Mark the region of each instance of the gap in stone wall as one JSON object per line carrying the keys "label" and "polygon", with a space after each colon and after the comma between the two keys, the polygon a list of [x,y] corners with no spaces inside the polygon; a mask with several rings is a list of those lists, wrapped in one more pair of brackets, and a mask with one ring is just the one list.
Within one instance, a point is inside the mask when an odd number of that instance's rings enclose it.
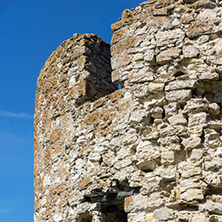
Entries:
{"label": "gap in stone wall", "polygon": [[174,75],[176,77],[180,77],[184,75],[185,75],[185,73],[181,71],[177,71]]}
{"label": "gap in stone wall", "polygon": [[106,203],[101,205],[101,210],[104,218],[104,222],[127,222],[127,215],[125,211],[124,210],[124,200],[120,200],[112,203]]}

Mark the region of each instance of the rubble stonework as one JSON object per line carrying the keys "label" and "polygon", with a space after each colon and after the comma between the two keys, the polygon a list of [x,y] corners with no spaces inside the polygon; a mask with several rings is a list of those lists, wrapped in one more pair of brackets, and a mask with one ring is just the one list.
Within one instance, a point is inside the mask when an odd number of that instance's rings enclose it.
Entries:
{"label": "rubble stonework", "polygon": [[[35,163],[34,167],[35,181],[35,222],[74,222],[159,222],[163,221],[222,222],[222,110],[222,2],[218,0],[150,0],[133,9],[124,11],[118,22],[112,25],[113,34],[110,53],[110,46],[101,40],[98,36],[90,34],[84,35],[76,34],[70,39],[61,44],[45,63],[38,79],[36,97],[34,135]],[[117,89],[117,84],[121,84],[121,89]]]}

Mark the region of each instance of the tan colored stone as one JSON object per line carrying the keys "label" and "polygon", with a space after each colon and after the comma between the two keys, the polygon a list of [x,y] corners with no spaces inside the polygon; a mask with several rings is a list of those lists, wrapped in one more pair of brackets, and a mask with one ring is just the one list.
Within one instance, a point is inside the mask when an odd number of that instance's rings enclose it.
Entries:
{"label": "tan colored stone", "polygon": [[209,34],[212,32],[213,28],[213,24],[206,24],[205,26],[204,21],[199,21],[198,23],[194,24],[191,26],[190,27],[186,33],[189,38],[194,38],[200,36],[200,35]]}
{"label": "tan colored stone", "polygon": [[182,200],[188,201],[199,200],[203,200],[204,198],[204,197],[203,193],[201,189],[190,189],[180,195]]}
{"label": "tan colored stone", "polygon": [[174,60],[172,59],[178,58],[181,52],[181,50],[177,48],[171,48],[169,49],[168,49],[164,51],[157,55],[156,60],[157,64],[162,65],[163,65],[172,61]]}
{"label": "tan colored stone", "polygon": [[151,82],[148,86],[149,92],[152,93],[157,93],[163,91],[164,87],[164,83],[159,83]]}
{"label": "tan colored stone", "polygon": [[188,150],[196,148],[200,146],[201,144],[201,138],[194,135],[191,135],[190,137],[183,140],[182,143],[182,144],[186,150]]}
{"label": "tan colored stone", "polygon": [[168,117],[168,121],[169,121],[171,125],[187,125],[187,121],[183,114],[176,114],[178,115],[174,115],[169,118]]}
{"label": "tan colored stone", "polygon": [[165,151],[161,152],[161,164],[168,165],[173,164],[175,161],[175,155],[174,151]]}
{"label": "tan colored stone", "polygon": [[82,71],[86,65],[87,59],[87,57],[85,56],[80,56],[77,61],[79,71]]}
{"label": "tan colored stone", "polygon": [[181,89],[185,89],[194,88],[194,87],[197,82],[196,80],[175,80],[177,81],[168,82],[170,83],[166,85],[165,90],[168,91]]}
{"label": "tan colored stone", "polygon": [[198,213],[200,214],[194,214],[194,216],[192,218],[192,222],[206,222],[206,216],[202,213]]}
{"label": "tan colored stone", "polygon": [[173,90],[175,91],[166,92],[166,99],[171,102],[177,101],[178,102],[180,101],[181,102],[189,100],[192,96],[191,90]]}
{"label": "tan colored stone", "polygon": [[207,118],[207,114],[205,112],[201,112],[201,113],[194,114],[190,114],[188,120],[188,124],[191,128],[193,126],[197,126],[201,125],[206,124]]}
{"label": "tan colored stone", "polygon": [[200,175],[201,173],[201,167],[197,165],[196,167],[191,161],[190,163],[186,162],[181,162],[179,165],[179,171],[181,175],[181,177],[188,178],[195,175]]}
{"label": "tan colored stone", "polygon": [[[180,29],[174,29],[176,30],[164,31],[159,31],[156,35],[157,46],[169,45],[170,44],[174,43],[178,41],[182,41],[184,37],[184,32]],[[176,51],[173,53],[178,54],[178,50],[174,49]]]}

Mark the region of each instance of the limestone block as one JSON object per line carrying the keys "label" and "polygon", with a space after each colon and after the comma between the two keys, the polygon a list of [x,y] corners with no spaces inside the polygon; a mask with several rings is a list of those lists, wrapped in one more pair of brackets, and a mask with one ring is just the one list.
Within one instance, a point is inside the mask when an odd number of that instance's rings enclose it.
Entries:
{"label": "limestone block", "polygon": [[205,129],[204,130],[204,144],[205,142],[206,146],[211,147],[220,147],[222,145],[221,142],[220,135],[216,130],[207,128]]}
{"label": "limestone block", "polygon": [[[172,181],[176,179],[177,175],[177,170],[175,166],[176,165],[172,165],[161,169],[159,167],[156,171],[156,174],[160,176],[162,180],[168,181]],[[155,177],[154,178],[155,180]]]}
{"label": "limestone block", "polygon": [[86,64],[88,60],[88,58],[87,57],[82,55],[82,56],[79,57],[77,61],[78,69],[80,71],[82,71],[86,65]]}
{"label": "limestone block", "polygon": [[220,74],[222,73],[222,66],[220,65],[218,65],[215,69],[216,72]]}
{"label": "limestone block", "polygon": [[186,150],[191,150],[200,146],[201,144],[201,138],[195,135],[191,135],[189,138],[183,139],[182,144]]}
{"label": "limestone block", "polygon": [[194,77],[203,75],[202,80],[204,80],[204,76],[209,74],[209,76],[211,75],[213,76],[215,72],[213,67],[212,66],[208,66],[203,59],[203,58],[199,57],[201,58],[194,58],[186,60],[183,61],[185,66],[185,64],[187,65],[186,72],[190,73],[190,76],[192,73],[193,77]]}
{"label": "limestone block", "polygon": [[221,187],[222,181],[222,176],[215,173],[210,172],[210,174],[206,175],[205,178],[205,182],[211,186],[216,187]]}
{"label": "limestone block", "polygon": [[215,154],[217,156],[222,157],[222,147],[218,147]]}
{"label": "limestone block", "polygon": [[201,213],[197,213],[199,214],[194,214],[192,218],[192,222],[206,222],[207,219],[206,218],[205,214]]}
{"label": "limestone block", "polygon": [[139,71],[131,72],[129,75],[129,81],[132,83],[140,83],[152,81],[154,79],[153,74],[154,73],[150,71],[149,68],[145,68],[141,69]]}
{"label": "limestone block", "polygon": [[211,129],[216,130],[218,132],[222,127],[222,123],[220,121],[216,120],[217,121],[209,121],[207,124],[207,126]]}
{"label": "limestone block", "polygon": [[111,139],[113,140],[110,141],[110,146],[115,147],[120,147],[121,146],[121,142],[119,137],[115,137]]}
{"label": "limestone block", "polygon": [[[205,20],[209,20],[208,21],[210,20],[213,21],[217,18],[217,14],[216,10],[206,9],[205,9],[201,11],[197,17],[197,19]],[[204,1],[209,3],[211,2],[209,1]],[[212,1],[211,3],[213,3]]]}
{"label": "limestone block", "polygon": [[202,159],[204,152],[202,149],[193,149],[191,154],[190,159],[193,160],[200,161]]}
{"label": "limestone block", "polygon": [[57,222],[61,222],[63,220],[63,216],[61,214],[57,214],[53,216],[54,221]]}
{"label": "limestone block", "polygon": [[215,72],[205,72],[203,73],[199,76],[200,80],[218,80],[219,78],[219,74]]}
{"label": "limestone block", "polygon": [[140,62],[133,62],[132,65],[133,69],[136,70],[142,69],[144,66],[144,62],[142,61],[138,61]]}
{"label": "limestone block", "polygon": [[132,174],[130,178],[130,183],[135,183],[140,184],[141,182],[142,180],[143,182],[143,177],[144,177],[143,173],[139,170],[137,171],[136,171],[133,173]]}
{"label": "limestone block", "polygon": [[150,93],[157,93],[163,91],[164,87],[164,83],[159,83],[151,82],[150,84],[149,82],[148,88]]}
{"label": "limestone block", "polygon": [[134,97],[135,96],[137,98],[142,98],[140,99],[146,98],[149,94],[149,90],[147,85],[137,84],[135,86],[134,84],[132,88],[133,88]]}
{"label": "limestone block", "polygon": [[178,80],[170,82],[168,83],[170,84],[166,85],[165,90],[168,91],[182,89],[186,89],[193,88],[197,82],[196,80]]}
{"label": "limestone block", "polygon": [[148,141],[143,141],[145,142],[140,142],[136,148],[136,157],[138,161],[137,164],[138,168],[142,170],[151,170],[155,169],[159,161],[160,155],[160,153],[157,148],[156,145]]}
{"label": "limestone block", "polygon": [[173,217],[173,211],[172,209],[161,207],[163,208],[158,209],[154,211],[154,216],[156,220],[161,221],[170,221],[168,220],[173,219],[174,215]]}
{"label": "limestone block", "polygon": [[189,127],[188,130],[189,135],[195,135],[199,137],[201,137],[203,134],[203,126],[191,126],[193,127]]}
{"label": "limestone block", "polygon": [[217,203],[209,201],[207,201],[207,202],[201,205],[200,206],[200,210],[204,211],[202,210],[208,211],[208,212],[217,214],[221,215],[222,213],[222,203]]}
{"label": "limestone block", "polygon": [[199,21],[193,24],[193,25],[189,27],[186,33],[187,36],[191,39],[192,39],[199,36],[207,34],[210,34],[213,30],[213,24],[211,23],[207,24],[205,23],[204,25],[204,21],[201,22]]}
{"label": "limestone block", "polygon": [[[143,187],[141,189],[141,191],[140,189],[142,195],[149,195],[159,190],[160,188],[159,180],[155,181],[147,182],[146,181],[143,183]],[[163,200],[159,199],[161,200],[158,200],[158,203],[155,203],[159,206],[163,204]]]}
{"label": "limestone block", "polygon": [[150,112],[152,117],[156,119],[162,119],[162,117],[163,109],[160,107],[156,107],[150,110]]}
{"label": "limestone block", "polygon": [[145,118],[149,116],[149,111],[148,111],[144,109],[139,109],[137,110],[133,110],[135,111],[131,113],[129,120],[129,124],[136,124],[142,122]]}
{"label": "limestone block", "polygon": [[168,136],[163,137],[159,139],[158,140],[158,144],[159,142],[162,146],[164,148],[162,149],[167,148],[170,150],[175,151],[179,151],[181,147],[180,142],[180,140],[178,136],[176,135],[172,135],[170,136],[171,131],[170,133],[169,131]]}
{"label": "limestone block", "polygon": [[92,162],[99,162],[101,159],[101,155],[98,153],[91,153],[88,158],[90,158],[88,159]]}
{"label": "limestone block", "polygon": [[220,157],[213,157],[215,158],[210,157],[206,157],[204,162],[204,166],[205,170],[213,170],[211,171],[219,170],[222,166],[222,158]]}
{"label": "limestone block", "polygon": [[120,83],[121,76],[121,72],[120,74],[119,70],[114,70],[112,73],[112,81],[116,83]]}
{"label": "limestone block", "polygon": [[173,103],[169,103],[169,104],[164,106],[165,114],[166,116],[170,116],[176,114],[177,112],[177,103],[175,102],[171,102]]}
{"label": "limestone block", "polygon": [[221,55],[222,55],[222,39],[218,39],[216,43],[215,48],[216,54]]}
{"label": "limestone block", "polygon": [[213,60],[214,64],[219,65],[219,66],[222,65],[222,59],[220,58],[216,58],[218,59]]}
{"label": "limestone block", "polygon": [[124,208],[125,212],[129,213],[130,212],[136,212],[144,210],[149,212],[154,210],[154,209],[162,206],[163,205],[163,201],[159,198],[159,196],[151,195],[148,197],[149,196],[144,196],[140,194],[136,195],[135,195],[128,197],[126,197],[124,201]]}
{"label": "limestone block", "polygon": [[185,200],[186,201],[201,200],[205,199],[204,198],[203,191],[200,189],[189,189],[180,195],[181,199]]}
{"label": "limestone block", "polygon": [[218,115],[220,112],[220,108],[218,104],[216,103],[212,103],[210,104],[209,105],[209,113],[214,116]]}
{"label": "limestone block", "polygon": [[184,108],[184,112],[189,113],[194,113],[203,111],[207,111],[208,110],[208,106],[207,104],[203,99],[199,98],[192,98],[191,100],[187,101],[187,103]]}
{"label": "limestone block", "polygon": [[162,151],[161,154],[161,164],[168,165],[173,164],[175,160],[175,155],[174,151]]}
{"label": "limestone block", "polygon": [[192,93],[191,90],[173,90],[175,91],[166,92],[166,99],[170,102],[176,102],[174,101],[180,102],[184,102],[188,100],[192,97]]}
{"label": "limestone block", "polygon": [[[199,1],[195,3],[195,5],[198,9],[199,8],[214,9],[216,6],[216,5],[213,1],[209,0],[205,0],[201,1],[199,3]],[[211,13],[214,13],[212,11],[211,9]],[[208,12],[203,12],[205,13],[209,12],[207,11]]]}
{"label": "limestone block", "polygon": [[146,101],[144,103],[144,107],[148,107],[146,108],[150,107],[150,106],[155,104],[156,105],[165,105],[166,102],[165,101],[164,93],[163,92],[159,92],[159,93],[152,94],[146,98]]}
{"label": "limestone block", "polygon": [[179,219],[183,221],[189,221],[190,217],[190,212],[184,211],[179,211],[177,214]]}
{"label": "limestone block", "polygon": [[201,113],[194,114],[190,114],[188,120],[188,125],[189,127],[201,125],[206,124],[207,118],[207,114],[205,112],[201,112]]}
{"label": "limestone block", "polygon": [[184,46],[182,52],[183,50],[183,54],[185,58],[191,58],[196,57],[199,53],[199,51],[195,46],[191,45],[186,45],[188,46]]}
{"label": "limestone block", "polygon": [[174,43],[181,41],[183,41],[185,35],[183,31],[180,29],[174,29],[176,30],[166,31],[159,31],[156,35],[156,43],[158,47],[162,46],[166,45],[166,46],[171,44]]}
{"label": "limestone block", "polygon": [[143,61],[144,59],[144,55],[141,53],[139,53],[135,55],[134,56],[132,59],[133,62]]}
{"label": "limestone block", "polygon": [[[159,130],[160,134],[160,138],[161,136],[162,138],[171,136],[173,135],[174,137],[176,132],[174,127],[169,124],[167,125],[160,126]],[[174,141],[176,141],[179,139],[175,138],[176,140]],[[167,139],[169,139],[168,137]],[[160,140],[159,142],[161,142]]]}
{"label": "limestone block", "polygon": [[200,189],[201,185],[199,180],[197,177],[196,179],[194,178],[195,179],[190,178],[186,178],[182,180],[181,180],[178,188],[179,188],[180,193],[183,193],[190,189],[198,189],[196,188]]}
{"label": "limestone block", "polygon": [[124,133],[123,140],[123,144],[126,145],[135,144],[136,140],[137,142],[137,138],[138,138],[136,133],[132,130],[133,131],[128,131],[125,135]]}
{"label": "limestone block", "polygon": [[157,64],[162,65],[163,65],[170,62],[174,59],[179,57],[181,52],[181,50],[177,48],[172,48],[168,49],[164,51],[163,51],[159,54],[156,56],[156,60]]}
{"label": "limestone block", "polygon": [[130,56],[126,53],[122,52],[124,53],[122,53],[118,56],[118,60],[116,57],[116,59],[112,59],[112,66],[114,70],[120,68],[129,64],[131,60]]}
{"label": "limestone block", "polygon": [[169,123],[172,125],[187,125],[187,121],[183,114],[178,114],[174,115],[168,118]]}
{"label": "limestone block", "polygon": [[144,61],[150,63],[154,61],[154,50],[146,50],[144,58]]}
{"label": "limestone block", "polygon": [[146,213],[145,216],[143,212],[138,212],[136,213],[129,213],[128,216],[128,222],[155,222],[155,217],[154,219],[153,213]]}
{"label": "limestone block", "polygon": [[179,171],[181,175],[181,177],[186,178],[188,178],[195,175],[200,175],[201,173],[201,167],[191,162],[181,162],[179,165]]}

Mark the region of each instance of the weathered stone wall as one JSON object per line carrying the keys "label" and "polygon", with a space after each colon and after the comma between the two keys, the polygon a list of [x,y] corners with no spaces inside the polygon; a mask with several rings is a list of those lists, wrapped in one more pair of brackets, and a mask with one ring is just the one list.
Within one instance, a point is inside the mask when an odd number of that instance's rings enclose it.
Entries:
{"label": "weathered stone wall", "polygon": [[[34,168],[35,182],[35,212],[36,221],[47,221],[50,217],[50,222],[55,220],[53,214],[56,209],[59,212],[66,210],[67,199],[73,192],[73,181],[69,176],[69,172],[72,167],[70,165],[75,155],[74,149],[70,148],[73,138],[82,127],[76,120],[79,114],[78,107],[85,103],[94,101],[116,90],[117,86],[111,82],[110,50],[110,46],[104,42],[96,35],[85,35],[75,34],[72,38],[62,43],[53,54],[49,57],[41,71],[37,84],[35,107],[34,138],[34,156],[35,164]],[[61,192],[61,197],[57,198]]]}
{"label": "weathered stone wall", "polygon": [[[124,11],[121,19],[112,25],[113,35],[111,47],[111,70],[109,46],[95,35],[75,35],[60,46],[47,61],[40,74],[37,86],[35,116],[35,222],[51,221],[104,222],[123,222],[168,221],[211,222],[222,221],[222,115],[221,111],[222,101],[222,21],[222,5],[220,1],[202,0],[186,0],[182,1],[162,0],[156,1],[146,1],[134,9]],[[119,90],[110,78],[112,69],[112,78],[115,83],[123,85]]]}

